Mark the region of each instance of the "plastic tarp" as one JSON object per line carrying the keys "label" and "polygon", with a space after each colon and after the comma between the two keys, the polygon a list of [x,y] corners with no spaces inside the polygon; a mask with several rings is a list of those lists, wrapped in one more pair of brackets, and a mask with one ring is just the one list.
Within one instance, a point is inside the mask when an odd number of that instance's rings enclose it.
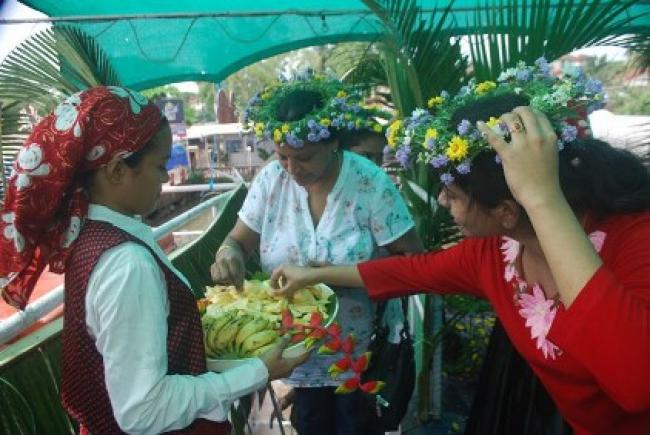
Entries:
{"label": "plastic tarp", "polygon": [[[265,58],[294,49],[333,42],[360,40],[370,41],[378,39],[383,26],[360,0],[279,0],[273,1],[251,0],[203,0],[199,1],[145,0],[22,0],[23,3],[52,17],[95,17],[98,21],[68,22],[59,24],[76,25],[95,39],[107,54],[122,83],[138,90],[165,83],[192,80],[218,82],[237,70]],[[448,18],[450,26],[458,33],[476,30],[476,5],[498,8],[499,0],[456,0],[452,14]],[[641,1],[631,9],[632,15],[646,14],[628,25],[631,29],[650,26],[650,2]],[[425,10],[445,8],[448,1],[436,0],[415,0]],[[187,14],[171,18],[171,14]],[[151,18],[161,14],[162,18]]]}

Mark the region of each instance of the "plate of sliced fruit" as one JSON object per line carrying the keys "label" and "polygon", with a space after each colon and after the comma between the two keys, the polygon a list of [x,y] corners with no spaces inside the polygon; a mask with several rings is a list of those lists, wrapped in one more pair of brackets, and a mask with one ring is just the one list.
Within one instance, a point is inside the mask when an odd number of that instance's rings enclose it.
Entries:
{"label": "plate of sliced fruit", "polygon": [[322,283],[297,290],[291,299],[273,294],[268,280],[251,280],[244,282],[243,291],[239,291],[233,286],[218,285],[206,288],[205,298],[199,301],[208,369],[220,372],[240,365],[248,359],[261,355],[272,347],[283,333],[292,333],[292,344],[283,351],[283,357],[296,357],[308,352],[315,341],[309,334],[314,324],[325,328],[331,325],[338,313],[338,300],[332,289]]}

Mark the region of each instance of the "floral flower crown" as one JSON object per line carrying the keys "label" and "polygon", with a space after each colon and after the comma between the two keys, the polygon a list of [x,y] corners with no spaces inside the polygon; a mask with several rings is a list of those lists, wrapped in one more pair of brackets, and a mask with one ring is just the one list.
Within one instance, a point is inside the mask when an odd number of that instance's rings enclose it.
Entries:
{"label": "floral flower crown", "polygon": [[[563,73],[560,77],[552,76],[547,59],[541,58],[536,61],[534,66],[528,66],[521,62],[516,66],[501,73],[497,83],[490,81],[479,83],[472,80],[453,97],[444,91],[438,96],[432,97],[427,103],[429,110],[415,109],[410,117],[393,121],[386,132],[389,149],[395,152],[395,157],[404,168],[409,168],[413,161],[429,163],[440,175],[441,181],[446,184],[453,182],[455,174],[468,174],[471,170],[471,162],[476,155],[492,149],[474,124],[464,118],[455,128],[450,126],[453,114],[459,109],[483,98],[507,94],[521,95],[527,98],[531,106],[545,113],[549,118],[559,138],[557,144],[559,149],[578,138],[590,135],[586,118],[588,113],[602,107],[604,99],[601,82],[587,78],[579,69]],[[509,135],[507,124],[494,117],[483,121],[501,136]]]}
{"label": "floral flower crown", "polygon": [[[329,139],[332,133],[345,130],[356,131],[373,131],[381,134],[385,134],[385,127],[381,120],[386,121],[391,118],[390,114],[372,106],[362,104],[362,95],[359,89],[336,80],[316,76],[305,80],[299,80],[277,84],[266,88],[260,93],[252,98],[244,112],[243,123],[247,131],[253,130],[259,139],[271,139],[280,146],[288,145],[295,148],[303,147],[305,141],[317,142]],[[322,95],[324,104],[320,107],[314,109],[299,120],[284,122],[276,119],[277,108],[287,95],[299,90],[316,92]]]}

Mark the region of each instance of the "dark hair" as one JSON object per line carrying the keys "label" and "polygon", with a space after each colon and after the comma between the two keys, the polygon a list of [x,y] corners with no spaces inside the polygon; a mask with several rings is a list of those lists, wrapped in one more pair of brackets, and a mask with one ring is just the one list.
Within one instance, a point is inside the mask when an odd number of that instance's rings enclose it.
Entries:
{"label": "dark hair", "polygon": [[360,145],[364,141],[371,138],[380,138],[385,142],[386,140],[383,134],[372,131],[366,130],[344,130],[338,136],[340,143],[341,148],[345,149],[349,149],[356,146]]}
{"label": "dark hair", "polygon": [[[314,110],[322,108],[326,102],[322,93],[316,91],[299,89],[287,93],[279,98],[275,111],[275,118],[281,122],[290,122],[300,120],[304,118]],[[328,142],[338,138],[338,132],[334,129],[330,129],[330,136]]]}
{"label": "dark hair", "polygon": [[138,166],[144,157],[144,156],[148,154],[155,143],[154,140],[155,136],[165,127],[169,125],[167,118],[163,116],[153,136],[147,141],[143,147],[129,156],[123,159],[124,163],[131,168]]}
{"label": "dark hair", "polygon": [[[559,154],[559,176],[561,188],[569,204],[576,213],[590,211],[599,216],[620,213],[643,211],[650,208],[650,174],[640,159],[629,151],[615,148],[601,140],[589,138],[575,141],[567,145]],[[485,152],[478,155],[472,162],[471,172],[465,175],[455,174],[455,183],[476,202],[488,208],[493,208],[504,200],[513,200],[512,194],[507,186],[501,165],[495,162],[495,152]],[[455,128],[461,120],[466,119],[473,123],[479,120],[485,120],[492,116],[497,116],[510,111],[515,107],[529,104],[525,98],[510,94],[481,99],[456,111],[452,118],[450,128]]]}

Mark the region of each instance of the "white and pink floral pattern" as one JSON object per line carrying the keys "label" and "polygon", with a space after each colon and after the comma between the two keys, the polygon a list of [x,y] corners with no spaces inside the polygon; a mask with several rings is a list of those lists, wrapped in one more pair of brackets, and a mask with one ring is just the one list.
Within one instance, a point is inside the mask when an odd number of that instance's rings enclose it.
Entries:
{"label": "white and pink floral pattern", "polygon": [[[536,341],[536,347],[543,353],[544,357],[554,359],[563,353],[560,348],[546,338],[557,313],[559,301],[555,298],[547,298],[542,288],[536,283],[530,285],[520,278],[516,265],[520,250],[520,245],[518,241],[504,236],[501,248],[504,264],[504,278],[506,282],[512,283],[515,289],[515,303],[521,308],[517,311],[525,320],[526,327],[530,328],[531,338]],[[588,236],[596,251],[600,253],[606,237],[606,233],[601,231],[593,231]]]}

